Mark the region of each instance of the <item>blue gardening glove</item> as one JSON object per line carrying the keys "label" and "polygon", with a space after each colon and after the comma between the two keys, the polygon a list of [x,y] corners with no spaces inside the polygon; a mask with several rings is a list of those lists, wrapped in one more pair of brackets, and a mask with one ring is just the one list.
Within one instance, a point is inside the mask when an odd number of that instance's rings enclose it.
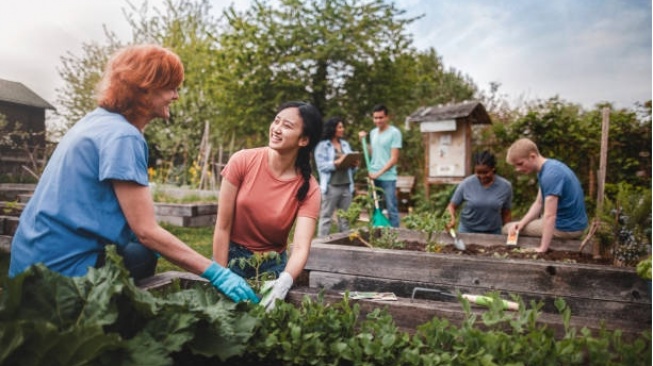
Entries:
{"label": "blue gardening glove", "polygon": [[258,303],[259,299],[251,288],[242,277],[219,265],[214,261],[201,275],[201,277],[208,279],[212,284],[214,286],[230,298],[235,302],[249,300],[254,303]]}
{"label": "blue gardening glove", "polygon": [[280,274],[278,279],[271,281],[266,281],[263,286],[261,292],[264,294],[260,304],[265,307],[266,311],[270,311],[275,307],[275,303],[277,299],[283,300],[286,296],[293,283],[293,279],[291,275],[285,271]]}

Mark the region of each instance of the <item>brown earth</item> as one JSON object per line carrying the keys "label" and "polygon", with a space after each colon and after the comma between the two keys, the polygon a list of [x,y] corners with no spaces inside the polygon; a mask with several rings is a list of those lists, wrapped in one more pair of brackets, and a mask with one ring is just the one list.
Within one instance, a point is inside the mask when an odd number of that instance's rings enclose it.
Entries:
{"label": "brown earth", "polygon": [[[550,250],[545,253],[541,253],[529,252],[524,248],[501,245],[487,246],[475,244],[467,244],[464,251],[460,251],[454,245],[450,244],[437,247],[434,252],[438,253],[489,257],[511,259],[524,259],[554,261],[570,263],[578,263],[608,265],[613,265],[613,260],[610,258],[601,258],[595,259],[590,253],[583,253],[576,251]],[[406,241],[404,248],[396,248],[394,249],[407,250],[426,251],[424,243]]]}

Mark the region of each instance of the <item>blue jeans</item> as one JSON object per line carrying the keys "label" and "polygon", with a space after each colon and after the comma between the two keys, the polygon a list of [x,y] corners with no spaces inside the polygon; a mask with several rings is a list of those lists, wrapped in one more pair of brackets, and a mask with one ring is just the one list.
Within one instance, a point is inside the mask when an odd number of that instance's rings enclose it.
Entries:
{"label": "blue jeans", "polygon": [[[254,278],[256,275],[256,269],[248,264],[243,267],[239,264],[235,263],[234,259],[244,258],[247,259],[253,256],[253,252],[243,246],[230,241],[228,253],[228,266],[231,271],[246,279]],[[259,276],[265,272],[269,272],[273,273],[276,279],[285,268],[287,261],[287,251],[284,251],[280,253],[278,258],[268,260],[262,263],[259,268]]]}
{"label": "blue jeans", "polygon": [[399,227],[400,225],[399,215],[398,208],[398,202],[396,194],[396,180],[389,181],[375,180],[374,181],[375,186],[383,190],[385,207],[388,213],[390,222],[393,227]]}
{"label": "blue jeans", "polygon": [[[135,280],[139,280],[154,275],[158,259],[158,254],[154,251],[146,247],[137,241],[129,241],[125,246],[116,245],[118,254],[123,258],[123,262],[125,267],[129,272],[131,276]],[[95,267],[99,268],[103,266],[105,262],[105,253],[103,252],[99,254]]]}

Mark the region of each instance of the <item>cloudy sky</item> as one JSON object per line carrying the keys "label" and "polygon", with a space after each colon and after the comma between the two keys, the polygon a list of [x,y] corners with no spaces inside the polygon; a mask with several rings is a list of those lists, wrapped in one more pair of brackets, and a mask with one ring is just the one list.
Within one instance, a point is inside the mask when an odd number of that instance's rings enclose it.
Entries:
{"label": "cloudy sky", "polygon": [[[567,101],[580,104],[589,109],[599,102],[608,101],[620,108],[632,108],[636,102],[643,102],[652,98],[651,0],[399,0],[394,3],[406,12],[406,16],[424,15],[409,27],[418,49],[434,48],[441,57],[446,67],[452,67],[469,76],[481,89],[487,89],[491,81],[501,83],[500,93],[514,103],[520,100],[546,99],[557,95]],[[122,12],[127,6],[126,0],[6,0],[0,13],[0,78],[23,83],[52,104],[56,102],[56,89],[62,85],[57,70],[61,64],[60,57],[69,52],[80,56],[82,43],[96,42],[105,43],[103,25],[125,40],[130,39],[131,31]],[[213,0],[215,11],[231,1]],[[248,1],[235,1],[238,8],[246,8]],[[149,0],[150,6],[159,6],[164,0]],[[131,0],[136,5],[145,0]]]}

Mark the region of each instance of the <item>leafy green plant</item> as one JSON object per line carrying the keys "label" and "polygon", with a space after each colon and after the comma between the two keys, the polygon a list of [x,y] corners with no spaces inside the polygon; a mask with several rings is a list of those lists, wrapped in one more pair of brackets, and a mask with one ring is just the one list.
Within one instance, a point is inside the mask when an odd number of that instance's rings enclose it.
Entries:
{"label": "leafy green plant", "polygon": [[277,252],[271,251],[269,252],[254,252],[252,256],[246,258],[242,257],[234,259],[229,262],[229,266],[237,266],[244,270],[247,268],[253,268],[255,274],[253,277],[246,279],[248,283],[256,293],[260,291],[265,281],[276,279],[274,273],[268,272],[261,272],[260,266],[269,261],[276,261],[277,265],[281,260],[280,256]]}
{"label": "leafy green plant", "polygon": [[258,320],[245,310],[252,304],[235,304],[209,285],[166,294],[161,298],[136,287],[113,245],[107,248],[107,263],[100,269],[91,268],[86,276],[65,277],[40,265],[33,266],[14,278],[3,281],[3,289],[0,293],[0,364],[13,365],[154,365],[173,365],[175,359],[186,354],[199,355],[221,361],[242,354]]}
{"label": "leafy green plant", "polygon": [[0,364],[48,365],[191,365],[381,365],[647,365],[651,364],[651,332],[647,330],[634,339],[624,340],[619,331],[594,334],[583,328],[579,330],[571,326],[571,310],[560,298],[555,303],[564,324],[563,334],[558,334],[537,321],[544,303],[532,300],[528,307],[516,296],[511,297],[520,304],[519,311],[505,311],[498,293],[486,294],[493,299],[485,312],[472,311],[470,303],[464,298],[459,298],[465,314],[460,324],[453,324],[447,319],[435,317],[417,328],[413,334],[400,330],[387,311],[377,308],[362,316],[359,305],[345,297],[341,301],[326,302],[322,294],[313,299],[306,297],[299,304],[279,303],[272,311],[247,303],[234,304],[207,283],[199,282],[192,285],[173,284],[165,291],[147,292],[137,288],[112,247],[107,256],[107,264],[99,269],[91,269],[87,275],[73,278],[62,276],[37,265],[15,278],[3,280],[3,290],[0,294]]}
{"label": "leafy green plant", "polygon": [[356,230],[361,226],[360,221],[360,216],[363,211],[367,209],[369,196],[365,195],[358,195],[353,198],[352,202],[347,210],[338,209],[335,214],[340,218],[345,219],[349,224],[352,229]]}
{"label": "leafy green plant", "polygon": [[398,241],[398,235],[397,231],[390,227],[382,227],[380,228],[374,228],[372,232],[372,241],[375,247],[381,248],[394,249],[402,249],[405,247],[405,243],[402,241]]}
{"label": "leafy green plant", "polygon": [[439,239],[441,233],[446,230],[446,225],[449,221],[449,215],[446,211],[442,216],[434,212],[415,212],[404,217],[403,221],[408,229],[418,230],[426,234],[427,251],[438,252],[442,244]]}
{"label": "leafy green plant", "polygon": [[651,281],[652,277],[651,263],[652,261],[651,256],[649,256],[649,257],[639,262],[636,267],[637,274],[643,279]]}
{"label": "leafy green plant", "polygon": [[616,186],[616,192],[612,194],[612,198],[606,196],[603,212],[598,213],[602,224],[596,234],[603,252],[611,253],[616,262],[628,266],[635,266],[645,254],[650,253],[651,241],[651,190],[647,189],[634,187],[625,183],[621,183]]}
{"label": "leafy green plant", "polygon": [[1,203],[2,207],[2,211],[5,215],[9,215],[16,212],[20,211],[20,206],[18,201],[9,201]]}
{"label": "leafy green plant", "polygon": [[[338,217],[346,219],[352,227],[351,232],[349,235],[350,240],[358,239],[367,246],[382,248],[403,248],[406,244],[397,240],[398,234],[392,227],[373,227],[372,217],[375,209],[374,202],[370,194],[365,195],[359,195],[355,197],[347,210],[337,210]],[[360,216],[363,211],[368,212],[368,219],[366,224],[360,225],[351,225],[360,221]]]}

